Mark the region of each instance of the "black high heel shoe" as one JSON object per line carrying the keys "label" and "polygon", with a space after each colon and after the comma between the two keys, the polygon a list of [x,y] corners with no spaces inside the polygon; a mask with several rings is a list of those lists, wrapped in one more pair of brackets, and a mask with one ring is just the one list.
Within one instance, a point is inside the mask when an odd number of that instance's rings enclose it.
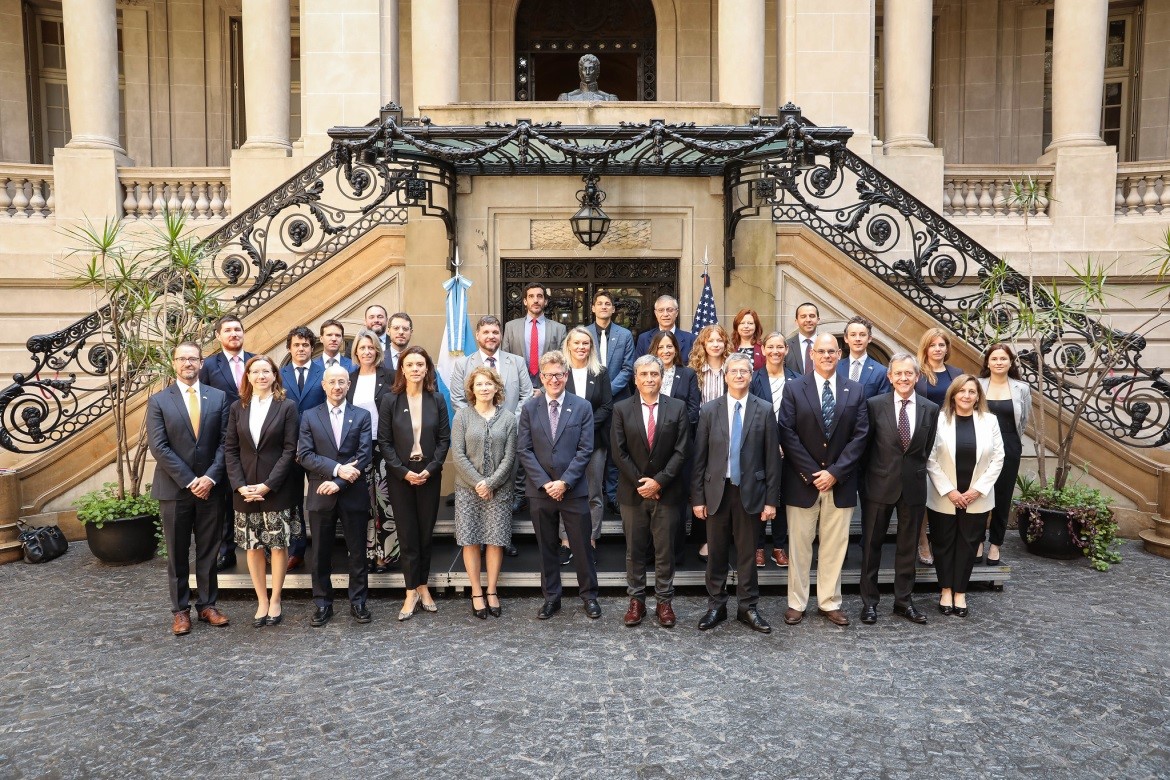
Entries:
{"label": "black high heel shoe", "polygon": [[[487,606],[488,611],[492,616],[497,618],[501,616],[502,612],[502,607],[498,604],[494,607],[487,603],[485,598],[485,603]],[[496,597],[498,601],[498,593],[492,592],[485,594],[490,597]]]}
{"label": "black high heel shoe", "polygon": [[944,605],[940,603],[938,607],[939,612],[943,615],[950,615],[954,613],[955,609],[952,605]]}
{"label": "black high heel shoe", "polygon": [[[485,620],[488,616],[488,610],[486,607],[486,597],[483,595],[473,596],[471,598],[471,610],[473,615],[478,619]],[[474,603],[475,599],[482,599],[485,603],[485,607],[479,609],[475,608]]]}
{"label": "black high heel shoe", "polygon": [[963,618],[968,617],[969,613],[969,607],[967,606],[960,607],[956,606],[953,610],[953,614],[958,617]]}

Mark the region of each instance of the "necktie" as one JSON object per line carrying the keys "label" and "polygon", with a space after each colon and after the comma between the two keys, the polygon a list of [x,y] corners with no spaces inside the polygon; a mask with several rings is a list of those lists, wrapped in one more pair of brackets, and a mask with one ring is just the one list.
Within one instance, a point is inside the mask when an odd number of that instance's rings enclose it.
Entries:
{"label": "necktie", "polygon": [[907,411],[907,407],[910,401],[906,399],[901,400],[902,405],[898,417],[898,431],[901,445],[904,452],[908,450],[911,438],[911,433]]}
{"label": "necktie", "polygon": [[496,357],[487,357],[487,361],[491,369],[496,369]]}
{"label": "necktie", "polygon": [[194,386],[187,388],[186,395],[186,401],[191,423],[196,439],[198,439],[200,420],[200,403]]}
{"label": "necktie", "polygon": [[648,409],[647,436],[647,442],[649,450],[653,448],[656,429],[655,412],[658,403],[648,404],[642,403]]}
{"label": "necktie", "polygon": [[849,375],[849,379],[852,381],[856,381],[859,379],[861,362],[855,358],[852,362]]}
{"label": "necktie", "polygon": [[730,476],[732,483],[736,486],[740,485],[741,477],[740,451],[742,447],[742,421],[741,414],[742,404],[739,400],[734,405],[729,453],[730,467]]}
{"label": "necktie", "polygon": [[331,409],[331,421],[336,448],[340,451],[341,446],[342,426],[342,408],[338,406]]}
{"label": "necktie", "polygon": [[549,417],[551,437],[555,439],[559,421],[559,402],[554,399],[549,401],[548,405],[549,409]]}
{"label": "necktie", "polygon": [[530,331],[529,363],[528,367],[530,375],[535,376],[539,371],[539,351],[540,347],[539,340],[539,333],[536,319],[533,318]]}
{"label": "necktie", "polygon": [[242,387],[243,369],[241,357],[237,355],[231,359],[233,374],[237,388]]}
{"label": "necktie", "polygon": [[828,431],[832,425],[835,409],[835,400],[827,379],[822,386],[823,388],[821,396],[823,421],[825,430]]}
{"label": "necktie", "polygon": [[337,358],[333,357],[328,359],[325,364],[325,368],[330,368],[337,365]]}
{"label": "necktie", "polygon": [[306,367],[297,367],[297,381],[298,391],[303,392],[304,388],[305,380],[305,375]]}
{"label": "necktie", "polygon": [[607,329],[600,330],[599,343],[599,351],[600,361],[603,366],[607,366],[608,363],[607,358]]}
{"label": "necktie", "polygon": [[812,343],[812,339],[806,339],[805,342],[806,347],[805,348],[804,359],[805,363],[804,368],[804,373],[809,374],[813,372],[813,362],[811,350]]}

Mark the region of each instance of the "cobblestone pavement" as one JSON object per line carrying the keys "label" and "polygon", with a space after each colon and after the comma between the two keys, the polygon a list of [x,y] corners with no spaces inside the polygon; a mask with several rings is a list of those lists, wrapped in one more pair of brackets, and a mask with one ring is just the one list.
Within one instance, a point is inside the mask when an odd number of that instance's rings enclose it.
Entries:
{"label": "cobblestone pavement", "polygon": [[358,627],[343,609],[325,629],[310,629],[311,601],[305,592],[289,594],[281,627],[252,629],[253,600],[237,595],[220,600],[234,624],[223,630],[198,623],[188,637],[171,637],[162,561],[121,569],[99,565],[82,542],[48,566],[0,566],[0,775],[4,777],[226,777],[845,778],[1149,778],[1170,776],[1170,633],[1170,563],[1126,543],[1123,563],[1100,575],[1083,561],[1057,562],[1030,557],[1013,537],[1003,551],[1015,571],[1003,593],[974,592],[968,620],[938,615],[932,593],[917,594],[931,621],[920,627],[888,615],[892,596],[885,594],[876,627],[858,623],[859,597],[847,592],[844,604],[855,624],[841,630],[813,614],[795,628],[782,624],[783,592],[765,591],[760,608],[775,626],[772,636],[754,634],[733,620],[704,635],[694,629],[706,602],[696,590],[678,596],[679,627],[665,631],[649,621],[634,630],[620,624],[627,601],[619,590],[602,594],[603,619],[590,622],[572,597],[563,613],[543,624],[535,620],[539,598],[505,593],[501,620],[475,621],[464,598],[440,600],[440,612],[397,623],[398,599],[373,598],[374,623]]}

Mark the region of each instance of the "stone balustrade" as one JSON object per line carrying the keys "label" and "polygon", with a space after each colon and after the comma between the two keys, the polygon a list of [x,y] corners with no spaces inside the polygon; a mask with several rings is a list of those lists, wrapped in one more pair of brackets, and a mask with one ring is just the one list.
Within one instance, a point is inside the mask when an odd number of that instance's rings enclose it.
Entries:
{"label": "stone balustrade", "polygon": [[45,219],[53,215],[53,167],[49,165],[31,165],[6,163],[0,166],[0,218],[21,219]]}
{"label": "stone balustrade", "polygon": [[947,165],[944,172],[943,211],[946,216],[964,218],[1022,216],[1024,207],[1012,197],[1017,185],[1024,184],[1030,179],[1038,189],[1038,200],[1029,212],[1029,217],[1047,217],[1054,168],[1050,167],[1018,166]]}
{"label": "stone balustrade", "polygon": [[1115,198],[1115,215],[1120,216],[1136,216],[1162,214],[1164,209],[1170,214],[1170,161],[1123,163],[1118,164]]}
{"label": "stone balustrade", "polygon": [[230,186],[230,170],[226,168],[123,168],[118,172],[122,190],[122,204],[126,219],[161,219],[165,211],[182,212],[192,221],[225,219],[231,215]]}

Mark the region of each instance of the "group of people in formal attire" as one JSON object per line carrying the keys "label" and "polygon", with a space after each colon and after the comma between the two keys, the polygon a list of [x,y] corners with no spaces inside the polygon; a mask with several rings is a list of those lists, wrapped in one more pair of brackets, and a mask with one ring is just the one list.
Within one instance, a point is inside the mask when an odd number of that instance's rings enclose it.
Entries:
{"label": "group of people in formal attire", "polygon": [[472,613],[478,620],[503,614],[497,586],[505,557],[512,553],[512,516],[527,505],[539,550],[544,621],[562,610],[562,567],[573,565],[585,615],[600,618],[595,551],[607,507],[618,510],[625,535],[628,605],[622,621],[636,627],[647,615],[647,568],[653,566],[656,622],[674,627],[673,582],[689,528],[702,534],[708,605],[697,626],[705,632],[728,618],[728,568],[736,569],[737,619],[755,631],[772,631],[761,609],[757,570],[765,566],[769,527],[774,565],[788,567],[786,624],[801,623],[808,609],[816,539],[817,612],[836,625],[850,624],[842,608],[841,579],[852,516],[860,498],[862,517],[861,622],[876,622],[882,547],[896,512],[894,613],[920,624],[928,619],[911,600],[918,563],[937,567],[940,613],[968,616],[967,588],[977,560],[997,565],[1032,399],[1008,344],[991,345],[978,378],[949,365],[950,336],[936,328],[924,334],[916,354],[897,352],[885,367],[867,354],[872,326],[859,316],[846,323],[844,356],[835,335],[819,331],[819,310],[809,302],[796,308],[796,335],[764,334],[755,311],[738,311],[730,330],[713,323],[693,334],[678,327],[678,300],[664,295],[653,304],[657,326],[636,336],[613,321],[617,301],[605,290],[593,296],[591,325],[570,328],[545,316],[547,292],[538,282],[524,289],[525,316],[506,322],[487,314],[474,323],[476,350],[457,361],[449,384],[450,406],[438,389],[435,364],[424,348],[410,344],[414,324],[408,314],[371,305],[346,357],[344,325],[336,320],[289,331],[287,365],[243,350],[243,323],[229,314],[216,323],[220,351],[204,360],[199,344],[182,343],[172,352],[176,382],[149,400],[147,430],[157,467],[151,493],[158,499],[166,538],[174,634],[190,632],[189,553],[194,539],[197,618],[217,627],[230,622],[217,605],[216,572],[235,563],[235,547],[243,548],[257,597],[253,626],[276,626],[282,621],[281,594],[286,572],[308,562],[316,609],[309,624],[322,627],[333,617],[332,544],[339,524],[347,552],[350,614],[357,623],[369,623],[368,574],[400,566],[407,590],[397,620],[438,610],[428,585],[444,463],[453,468],[455,536],[470,583]]}

